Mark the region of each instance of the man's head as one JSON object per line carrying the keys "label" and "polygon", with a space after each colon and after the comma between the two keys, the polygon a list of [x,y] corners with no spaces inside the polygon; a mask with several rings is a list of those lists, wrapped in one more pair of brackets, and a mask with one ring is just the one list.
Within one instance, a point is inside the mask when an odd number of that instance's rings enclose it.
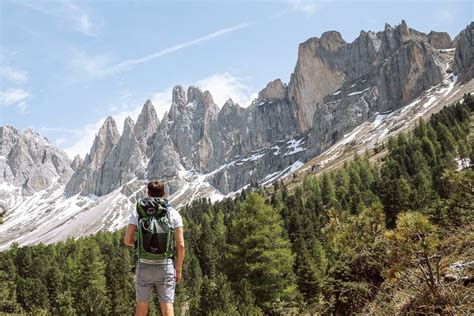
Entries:
{"label": "man's head", "polygon": [[148,195],[151,197],[157,197],[161,198],[165,196],[164,184],[160,181],[156,180],[149,182],[147,186],[148,190]]}

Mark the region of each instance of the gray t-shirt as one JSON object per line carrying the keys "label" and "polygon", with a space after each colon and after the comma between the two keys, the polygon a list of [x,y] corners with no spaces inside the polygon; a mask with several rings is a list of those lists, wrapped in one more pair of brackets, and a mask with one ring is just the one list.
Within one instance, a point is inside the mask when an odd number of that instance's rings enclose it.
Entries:
{"label": "gray t-shirt", "polygon": [[[172,207],[168,207],[169,217],[170,215],[170,221],[174,229],[181,227],[183,227],[183,223],[182,218],[180,214],[177,210]],[[140,262],[150,264],[157,264],[170,263],[172,259],[164,260],[154,260],[140,259]],[[138,214],[136,210],[137,209],[134,209],[131,214],[129,220],[129,224],[133,225],[138,226]]]}

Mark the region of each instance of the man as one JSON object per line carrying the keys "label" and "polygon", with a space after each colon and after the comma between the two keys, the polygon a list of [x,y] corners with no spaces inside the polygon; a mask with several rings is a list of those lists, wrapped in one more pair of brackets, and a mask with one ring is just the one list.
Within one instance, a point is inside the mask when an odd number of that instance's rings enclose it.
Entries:
{"label": "man", "polygon": [[[162,315],[167,316],[174,315],[173,305],[175,290],[175,285],[180,282],[185,251],[183,232],[183,224],[181,216],[175,209],[170,206],[168,208],[171,223],[174,229],[176,258],[175,267],[172,259],[168,259],[153,261],[151,260],[139,259],[136,269],[136,295],[137,303],[135,315],[147,315],[149,298],[154,286],[156,289],[160,304]],[[138,224],[138,215],[136,210],[132,211],[124,239],[124,243],[129,246],[135,246],[135,234]],[[150,182],[147,187],[149,197],[155,197],[164,198],[166,195],[163,183],[156,180]]]}

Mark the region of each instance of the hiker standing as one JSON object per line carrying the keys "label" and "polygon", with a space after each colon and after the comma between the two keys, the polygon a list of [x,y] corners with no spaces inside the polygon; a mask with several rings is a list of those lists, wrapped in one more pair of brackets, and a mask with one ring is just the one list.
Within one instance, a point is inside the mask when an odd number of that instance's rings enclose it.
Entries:
{"label": "hiker standing", "polygon": [[[183,222],[181,216],[168,202],[165,198],[164,184],[156,180],[150,182],[147,187],[149,197],[138,199],[136,210],[132,211],[124,240],[125,245],[135,246],[139,257],[136,268],[136,315],[146,315],[148,311],[148,302],[154,286],[158,295],[161,311],[164,316],[174,315],[173,305],[175,292],[175,285],[180,282],[185,251],[183,232]],[[176,255],[176,260],[173,264],[173,256]]]}

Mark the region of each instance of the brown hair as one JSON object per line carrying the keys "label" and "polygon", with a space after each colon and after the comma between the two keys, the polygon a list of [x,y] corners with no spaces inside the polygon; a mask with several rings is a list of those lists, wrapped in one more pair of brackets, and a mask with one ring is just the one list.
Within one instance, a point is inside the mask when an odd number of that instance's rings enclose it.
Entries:
{"label": "brown hair", "polygon": [[164,197],[165,194],[164,185],[161,181],[157,180],[152,180],[154,181],[149,182],[147,186],[149,196],[154,197]]}

